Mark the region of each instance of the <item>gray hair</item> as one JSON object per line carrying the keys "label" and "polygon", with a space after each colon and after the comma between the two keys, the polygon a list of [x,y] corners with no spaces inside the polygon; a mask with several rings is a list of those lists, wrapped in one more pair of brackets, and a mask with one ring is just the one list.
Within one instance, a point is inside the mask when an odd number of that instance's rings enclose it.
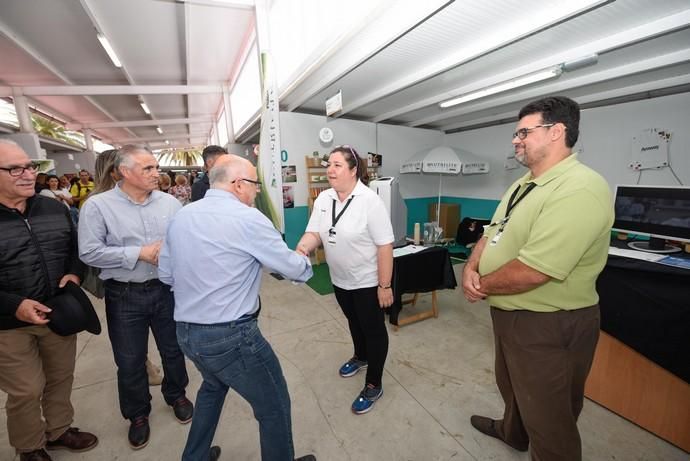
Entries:
{"label": "gray hair", "polygon": [[153,152],[147,147],[143,145],[133,144],[128,144],[117,150],[117,151],[114,163],[115,170],[119,171],[120,166],[124,166],[128,168],[132,167],[134,163],[132,160],[132,155],[139,153],[147,153],[153,155]]}

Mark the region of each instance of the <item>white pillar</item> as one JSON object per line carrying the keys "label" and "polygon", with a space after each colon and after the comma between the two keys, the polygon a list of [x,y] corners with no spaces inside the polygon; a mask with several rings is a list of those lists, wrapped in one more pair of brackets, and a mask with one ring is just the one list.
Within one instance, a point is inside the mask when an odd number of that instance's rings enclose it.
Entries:
{"label": "white pillar", "polygon": [[235,141],[233,122],[231,110],[231,106],[230,91],[228,85],[224,85],[223,88],[224,112],[226,121],[228,143],[234,143]]}
{"label": "white pillar", "polygon": [[15,109],[19,123],[20,127],[20,132],[27,133],[35,133],[31,119],[31,116],[26,97],[22,95],[15,95],[13,99],[14,101]]}
{"label": "white pillar", "polygon": [[86,150],[93,153],[94,151],[93,141],[92,134],[92,130],[88,129],[84,129],[83,132],[85,142],[86,146]]}

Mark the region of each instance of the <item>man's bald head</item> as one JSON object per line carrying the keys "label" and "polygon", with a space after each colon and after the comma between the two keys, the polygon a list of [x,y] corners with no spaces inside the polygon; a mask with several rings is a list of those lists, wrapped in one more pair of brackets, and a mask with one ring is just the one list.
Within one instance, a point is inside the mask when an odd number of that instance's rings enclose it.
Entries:
{"label": "man's bald head", "polygon": [[238,178],[247,178],[252,172],[253,165],[246,159],[233,154],[219,156],[209,174],[209,180],[211,188],[224,188]]}
{"label": "man's bald head", "polygon": [[209,177],[209,181],[212,189],[220,189],[231,193],[237,197],[245,205],[252,206],[259,189],[259,185],[256,168],[247,159],[231,154],[219,157],[210,172]]}

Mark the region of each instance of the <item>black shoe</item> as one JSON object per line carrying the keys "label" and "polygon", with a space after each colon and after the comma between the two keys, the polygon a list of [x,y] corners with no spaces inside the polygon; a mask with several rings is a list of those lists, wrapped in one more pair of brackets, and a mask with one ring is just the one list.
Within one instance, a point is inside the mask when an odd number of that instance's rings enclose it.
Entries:
{"label": "black shoe", "polygon": [[29,452],[25,452],[20,454],[20,461],[52,461],[52,459],[43,448],[38,450],[36,450]]}
{"label": "black shoe", "polygon": [[191,401],[184,396],[178,399],[174,402],[172,406],[175,416],[180,423],[183,424],[189,423],[192,419],[193,415],[193,405]]}
{"label": "black shoe", "polygon": [[221,450],[219,446],[213,446],[210,448],[209,457],[210,461],[216,461],[220,458]]}
{"label": "black shoe", "polygon": [[513,444],[506,441],[501,438],[498,433],[495,427],[496,420],[491,419],[487,417],[476,415],[471,415],[471,424],[474,428],[488,436],[496,438],[500,440],[508,445],[513,448],[519,451],[524,452],[528,451],[528,444],[523,445]]}
{"label": "black shoe", "polygon": [[129,443],[132,448],[136,450],[144,448],[148,444],[150,436],[150,429],[148,420],[148,416],[140,416],[133,419],[130,426],[128,434]]}
{"label": "black shoe", "polygon": [[314,455],[310,454],[297,458],[296,457],[295,461],[316,461],[316,457]]}

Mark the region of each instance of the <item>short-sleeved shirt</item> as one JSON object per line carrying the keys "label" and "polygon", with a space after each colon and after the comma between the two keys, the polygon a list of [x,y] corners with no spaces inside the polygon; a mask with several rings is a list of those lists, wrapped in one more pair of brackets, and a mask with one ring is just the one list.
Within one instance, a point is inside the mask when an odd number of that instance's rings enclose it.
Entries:
{"label": "short-sleeved shirt", "polygon": [[79,199],[78,208],[82,207],[85,201],[84,198],[93,190],[95,186],[93,182],[89,181],[87,185],[82,184],[81,181],[79,181],[73,185],[70,190],[71,195],[75,198]]}
{"label": "short-sleeved shirt", "polygon": [[[321,193],[314,202],[313,210],[305,232],[318,232],[323,244],[332,282],[337,287],[348,290],[374,287],[378,285],[378,246],[389,244],[395,240],[389,216],[382,200],[376,193],[358,181],[350,196],[341,202],[335,190],[331,188]],[[351,198],[352,200],[335,225],[335,244],[329,243],[329,231],[332,227],[332,211],[334,206],[336,217]]]}
{"label": "short-sleeved shirt", "polygon": [[527,310],[539,312],[552,312],[560,310],[571,310],[591,306],[599,302],[595,287],[596,279],[606,263],[614,214],[610,190],[603,177],[578,161],[576,155],[572,154],[534,180],[529,172],[513,184],[507,191],[497,209],[491,222],[496,223],[505,217],[508,203],[516,188],[520,187],[519,197],[527,187],[527,183],[533,182],[537,185],[514,207],[499,239],[494,246],[491,242],[501,225],[493,225],[484,233],[488,240],[479,262],[479,274],[485,275],[495,271],[513,259],[517,259],[528,266],[551,277],[545,284],[523,293],[506,295],[493,295],[488,297],[488,302],[493,306],[507,310]]}

